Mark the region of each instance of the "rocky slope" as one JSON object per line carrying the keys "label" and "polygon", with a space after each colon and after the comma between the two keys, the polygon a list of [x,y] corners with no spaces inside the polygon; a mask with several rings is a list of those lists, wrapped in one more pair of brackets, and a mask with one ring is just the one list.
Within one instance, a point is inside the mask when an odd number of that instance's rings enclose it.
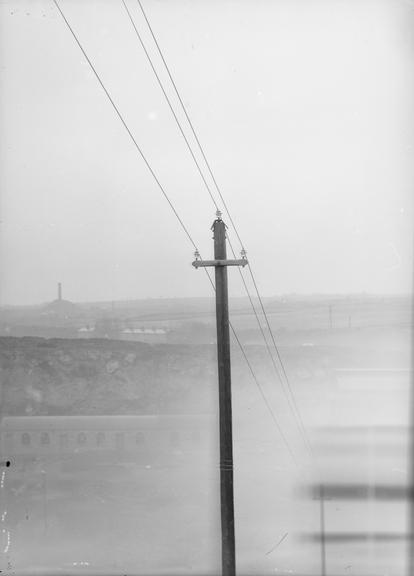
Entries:
{"label": "rocky slope", "polygon": [[211,408],[212,393],[216,384],[214,357],[214,347],[193,347],[162,345],[155,346],[139,343],[102,340],[47,339],[39,338],[6,338],[0,338],[0,372],[1,414],[28,415],[53,414],[119,414],[204,412]]}

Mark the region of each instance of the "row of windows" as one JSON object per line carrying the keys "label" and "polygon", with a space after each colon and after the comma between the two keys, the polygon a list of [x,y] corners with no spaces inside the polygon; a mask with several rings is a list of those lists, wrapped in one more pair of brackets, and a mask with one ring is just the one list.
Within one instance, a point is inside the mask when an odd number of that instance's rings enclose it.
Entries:
{"label": "row of windows", "polygon": [[[104,432],[98,432],[93,439],[94,446],[105,446],[110,440]],[[76,442],[78,446],[88,445],[88,435],[84,432],[79,432],[76,436]],[[30,446],[34,440],[29,433],[26,432],[21,435],[21,444],[25,446]],[[44,432],[40,434],[40,445],[50,445],[51,441],[50,433]],[[60,434],[58,437],[60,446],[67,446],[69,442],[69,438],[68,434]],[[135,444],[143,444],[145,441],[144,433],[138,431],[135,435]],[[120,445],[124,444],[124,434],[118,433],[114,436],[116,445]]]}
{"label": "row of windows", "polygon": [[[99,431],[94,437],[89,439],[89,443],[87,434],[84,432],[77,433],[76,438],[76,445],[81,446],[90,445],[91,439],[94,446],[102,447],[110,444],[110,440],[111,440],[105,432]],[[174,430],[169,435],[170,443],[172,447],[180,445],[180,435],[178,431]],[[33,438],[27,431],[21,434],[20,442],[24,446],[28,446],[32,445]],[[112,439],[115,439],[115,447],[122,447],[125,443],[125,435],[122,433],[118,433],[112,435]],[[51,444],[51,438],[49,432],[42,432],[40,435],[40,445],[46,446]],[[141,445],[145,443],[145,436],[143,432],[137,431],[133,437],[136,445]],[[68,446],[69,442],[69,438],[68,434],[61,434],[58,436],[59,440],[59,445],[62,447]],[[198,444],[200,440],[199,432],[196,430],[191,433],[191,438],[193,442]]]}

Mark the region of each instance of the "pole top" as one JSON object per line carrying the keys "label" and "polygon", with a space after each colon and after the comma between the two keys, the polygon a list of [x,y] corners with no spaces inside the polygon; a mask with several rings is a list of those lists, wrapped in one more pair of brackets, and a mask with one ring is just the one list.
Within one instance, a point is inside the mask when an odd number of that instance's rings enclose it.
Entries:
{"label": "pole top", "polygon": [[226,229],[227,227],[227,226],[222,219],[222,212],[218,209],[217,208],[216,214],[216,218],[213,223],[210,229],[214,231],[216,225],[218,224],[223,225]]}

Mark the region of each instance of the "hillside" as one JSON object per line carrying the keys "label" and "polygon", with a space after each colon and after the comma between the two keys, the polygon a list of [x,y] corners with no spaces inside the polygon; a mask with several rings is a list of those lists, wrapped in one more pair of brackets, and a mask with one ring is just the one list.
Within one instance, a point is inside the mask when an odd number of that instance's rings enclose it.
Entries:
{"label": "hillside", "polygon": [[6,338],[0,338],[1,413],[18,415],[63,414],[119,414],[203,412],[211,408],[211,392],[215,384],[214,347],[191,347],[166,345],[152,346],[143,343],[123,342],[102,339],[90,340],[27,338]]}
{"label": "hillside", "polygon": [[[66,414],[98,414],[199,413],[217,410],[217,378],[215,337],[209,334],[208,343],[200,344],[198,328],[191,323],[184,343],[155,344],[105,339],[84,339],[25,337],[0,337],[0,392],[1,414],[27,415]],[[310,391],[324,382],[332,382],[336,368],[404,368],[409,365],[410,351],[410,328],[394,323],[394,317],[404,317],[395,306],[394,315],[388,319],[388,325],[382,325],[376,315],[367,327],[340,327],[336,329],[310,329],[304,322],[302,329],[278,331],[276,336],[282,358],[291,382],[299,393]],[[260,383],[269,389],[280,386],[266,348],[247,325],[240,333],[245,352]],[[233,340],[232,353],[232,382],[235,399],[247,404],[253,401],[258,392],[244,357]]]}

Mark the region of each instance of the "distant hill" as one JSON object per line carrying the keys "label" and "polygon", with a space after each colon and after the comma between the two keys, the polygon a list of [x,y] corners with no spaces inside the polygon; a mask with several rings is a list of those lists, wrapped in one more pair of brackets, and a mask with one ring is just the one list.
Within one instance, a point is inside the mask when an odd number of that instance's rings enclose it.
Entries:
{"label": "distant hill", "polygon": [[48,304],[44,307],[43,313],[48,314],[55,315],[59,317],[64,317],[62,318],[74,316],[77,312],[77,306],[73,303],[67,300],[61,299],[57,299],[52,302]]}

